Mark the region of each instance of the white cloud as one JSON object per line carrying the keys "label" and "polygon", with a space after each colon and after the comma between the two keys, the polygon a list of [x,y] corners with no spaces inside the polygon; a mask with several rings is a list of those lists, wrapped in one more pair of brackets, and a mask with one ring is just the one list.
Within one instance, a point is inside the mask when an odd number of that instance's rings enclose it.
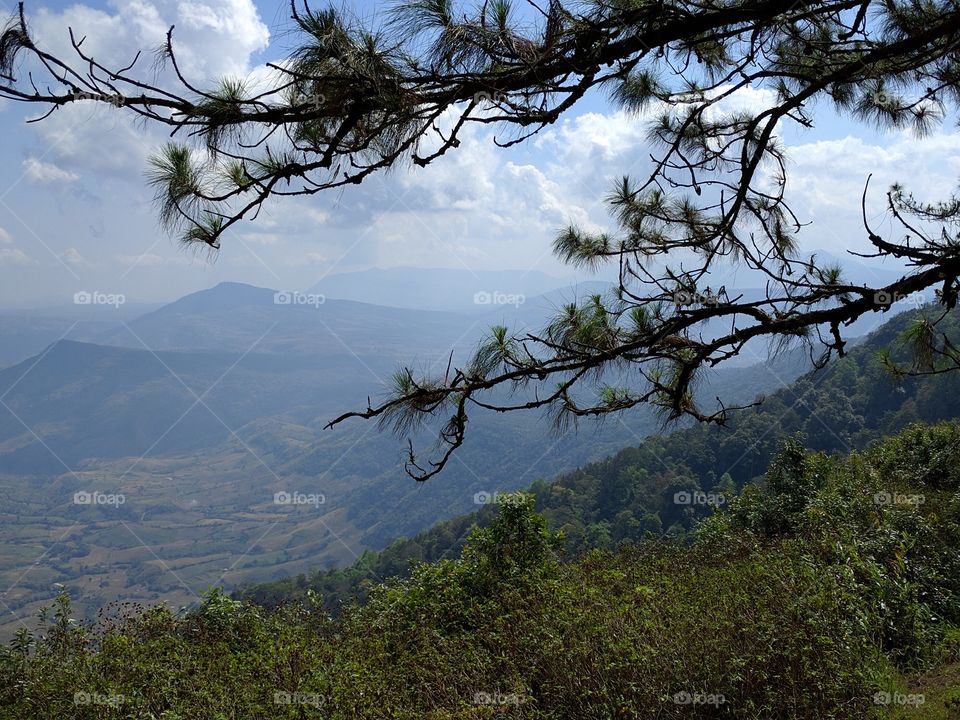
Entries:
{"label": "white cloud", "polygon": [[956,189],[960,166],[960,133],[942,133],[920,140],[906,132],[888,135],[889,143],[871,144],[860,138],[848,136],[841,139],[823,140],[787,148],[790,161],[787,194],[801,220],[812,219],[815,223],[802,234],[810,248],[832,246],[844,249],[864,249],[867,239],[861,216],[861,197],[868,179],[872,175],[867,201],[867,215],[874,231],[902,236],[903,229],[892,225],[886,211],[886,192],[893,183],[900,182],[920,199],[928,201],[944,200]]}
{"label": "white cloud", "polygon": [[0,265],[23,265],[34,264],[35,262],[19,249],[15,248],[0,248]]}
{"label": "white cloud", "polygon": [[91,265],[76,248],[71,247],[61,254],[59,255],[59,259],[69,266],[76,267],[87,267]]}
{"label": "white cloud", "polygon": [[[801,220],[814,222],[800,234],[801,246],[810,249],[864,249],[867,242],[860,215],[860,198],[868,176],[873,174],[868,209],[871,218],[883,219],[886,188],[898,180],[923,199],[934,201],[944,199],[956,186],[960,170],[960,133],[943,132],[920,140],[906,131],[886,135],[881,142],[873,142],[851,135],[841,138],[786,145],[789,201]],[[578,207],[588,212],[590,220],[574,218],[587,229],[616,229],[601,200],[614,180],[625,174],[645,178],[650,168],[645,119],[619,111],[607,113],[588,113],[561,121],[533,141],[542,154],[532,168],[521,174],[524,193],[542,182],[544,203],[550,208],[550,197],[556,198],[571,213]],[[758,111],[773,99],[767,90],[742,90],[720,104],[723,111],[745,110]],[[873,229],[891,231],[890,223]]]}
{"label": "white cloud", "polygon": [[77,174],[63,169],[52,163],[48,163],[31,157],[23,162],[24,173],[29,181],[41,183],[72,182],[80,178]]}
{"label": "white cloud", "polygon": [[36,261],[31,258],[18,248],[14,247],[9,247],[14,244],[14,238],[4,228],[0,227],[0,265],[23,265],[36,264]]}
{"label": "white cloud", "polygon": [[165,42],[167,30],[175,24],[174,47],[181,69],[190,81],[205,82],[222,75],[242,76],[250,71],[250,55],[266,48],[269,42],[269,29],[262,21],[253,0],[114,0],[111,13],[80,4],[70,6],[59,13],[44,8],[31,17],[31,25],[38,40],[44,45],[68,57],[73,54],[66,28],[71,27],[85,39],[84,49],[107,67],[122,67],[128,64],[139,50],[145,53],[140,59],[143,69],[149,70],[150,52]]}
{"label": "white cloud", "polygon": [[[564,119],[559,125],[546,131],[533,143],[536,147],[554,156],[554,162],[569,172],[578,173],[605,170],[604,164],[621,161],[640,146],[645,144],[647,119],[624,111],[615,111],[610,113],[591,112]],[[594,165],[568,165],[565,161],[590,162]]]}
{"label": "white cloud", "polygon": [[[719,101],[707,114],[708,118],[726,114],[748,112],[752,114],[758,114],[776,105],[777,101],[776,93],[773,89],[760,87],[747,86],[738,89],[728,96]],[[710,95],[716,97],[729,91],[730,86],[722,86]]]}
{"label": "white cloud", "polygon": [[551,179],[540,169],[532,164],[518,165],[507,161],[506,172],[515,182],[515,190],[525,203],[527,208],[537,213],[545,227],[558,229],[572,222],[582,225],[590,225],[589,213],[584,208],[574,203],[568,188]]}
{"label": "white cloud", "polygon": [[[43,8],[30,16],[31,27],[39,45],[56,56],[70,60],[76,57],[66,29],[71,28],[84,39],[84,50],[108,68],[122,68],[141,52],[137,65],[128,74],[173,90],[181,87],[170,67],[156,74],[152,71],[153,52],[165,42],[167,30],[174,24],[174,48],[180,68],[191,83],[207,88],[217,77],[245,77],[252,69],[251,55],[268,47],[270,31],[260,18],[253,0],[114,0],[108,12],[77,3],[58,12]],[[34,126],[52,161],[71,174],[104,173],[142,184],[148,156],[169,138],[159,125],[144,129],[132,113],[92,101],[80,101],[63,106],[47,120]]]}
{"label": "white cloud", "polygon": [[[604,200],[613,182],[624,174],[644,179],[651,169],[647,122],[657,107],[638,115],[613,109],[566,116],[514,150],[501,150],[492,141],[511,139],[509,131],[470,124],[463,130],[460,146],[425,168],[402,167],[339,191],[303,198],[271,198],[255,222],[241,222],[225,240],[219,270],[262,285],[298,287],[317,275],[317,266],[334,273],[348,267],[413,265],[478,269],[506,267],[564,271],[549,252],[554,234],[570,221],[593,232],[616,229]],[[65,204],[49,215],[47,232],[56,248],[70,264],[88,264],[79,251],[93,258],[107,257],[150,270],[138,274],[137,281],[169,283],[156,292],[178,292],[188,272],[173,271],[178,258],[193,257],[178,250],[167,254],[153,246],[157,225],[143,175],[148,154],[166,140],[163,128],[137,128],[123,112],[91,102],[73,103],[37,127],[49,156],[34,148],[20,157],[30,157],[28,171],[52,181],[82,178],[71,190],[97,196],[98,205],[85,203],[114,222],[94,243],[88,234],[76,240],[75,211]],[[187,75],[203,86],[219,74],[249,77],[261,91],[276,73],[253,63],[269,36],[251,0],[113,0],[106,12],[77,4],[57,12],[43,11],[31,20],[39,38],[56,53],[71,55],[64,28],[69,25],[88,36],[85,46],[107,65],[127,64],[136,50],[159,46],[169,25],[176,23],[175,44]],[[916,184],[917,193],[935,200],[952,187],[960,171],[960,135],[945,135],[921,141],[895,134],[879,144],[852,137],[788,145],[789,198],[802,219],[816,222],[803,233],[808,248],[862,247],[865,240],[859,221],[859,196],[868,173],[872,172],[878,202],[885,187],[898,178]],[[756,111],[770,104],[771,91],[744,89],[720,103],[717,112]],[[214,273],[201,259],[190,267],[190,282],[209,285]],[[136,224],[139,245],[131,247],[126,225]],[[839,134],[829,124],[813,138]],[[431,138],[420,151],[427,155],[439,140]],[[442,123],[446,132],[455,118],[449,112]],[[169,74],[160,74],[160,84],[168,84]]]}

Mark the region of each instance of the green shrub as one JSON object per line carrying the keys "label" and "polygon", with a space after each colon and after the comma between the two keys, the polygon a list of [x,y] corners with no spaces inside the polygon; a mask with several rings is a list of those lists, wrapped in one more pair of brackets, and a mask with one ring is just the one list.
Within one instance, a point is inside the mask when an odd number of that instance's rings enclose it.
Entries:
{"label": "green shrub", "polygon": [[[74,719],[232,720],[396,718],[444,720],[504,717],[532,720],[627,718],[850,719],[891,717],[892,708],[876,704],[874,694],[903,686],[903,674],[960,659],[958,542],[960,529],[957,426],[911,427],[900,436],[844,458],[808,453],[789,441],[762,482],[748,489],[727,509],[702,522],[693,543],[659,541],[590,552],[566,563],[560,555],[563,537],[550,531],[528,495],[511,496],[489,527],[473,529],[460,558],[416,565],[410,577],[372,588],[367,605],[354,605],[333,620],[323,611],[323,599],[307,594],[307,602],[269,612],[211,589],[196,608],[176,613],[164,607],[124,609],[95,628],[77,625],[64,594],[34,633],[22,632],[0,652],[0,719]],[[941,705],[956,700],[948,691]]]}

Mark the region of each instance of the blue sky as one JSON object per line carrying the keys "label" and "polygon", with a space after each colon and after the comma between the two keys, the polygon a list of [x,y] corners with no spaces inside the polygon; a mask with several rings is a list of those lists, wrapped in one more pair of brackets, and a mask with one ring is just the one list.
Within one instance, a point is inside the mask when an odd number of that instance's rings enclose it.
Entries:
{"label": "blue sky", "polygon": [[[0,103],[0,132],[0,307],[65,304],[79,290],[122,293],[132,300],[163,301],[228,280],[290,290],[307,288],[326,274],[378,266],[536,269],[561,277],[570,273],[549,254],[552,235],[570,220],[593,229],[611,229],[601,201],[614,177],[644,168],[648,154],[643,123],[616,110],[596,92],[541,136],[510,152],[497,149],[486,129],[471,128],[461,148],[425,170],[399,170],[358,187],[309,199],[272,202],[258,221],[247,223],[226,239],[217,259],[183,250],[159,228],[143,176],[149,154],[165,139],[162,132],[136,127],[120,112],[79,102],[49,121],[29,126],[24,123],[37,109]],[[857,199],[869,172],[875,174],[878,222],[881,218],[880,189],[899,179],[933,200],[951,192],[960,176],[960,144],[954,117],[922,143],[905,132],[884,133],[838,118],[827,108],[819,108],[815,130],[784,129],[791,173],[790,196],[799,215],[813,223],[801,240],[806,249],[825,248],[837,254],[864,246]],[[247,0],[120,0],[69,4],[34,0],[26,5],[31,24],[43,44],[66,52],[66,24],[85,35],[98,58],[126,63],[137,48],[154,47],[172,22],[177,24],[178,52],[197,81],[221,74],[244,74],[284,56],[294,38],[287,35],[289,5]],[[377,3],[350,4],[361,17],[371,17]],[[740,98],[747,106],[764,100],[760,93]]]}

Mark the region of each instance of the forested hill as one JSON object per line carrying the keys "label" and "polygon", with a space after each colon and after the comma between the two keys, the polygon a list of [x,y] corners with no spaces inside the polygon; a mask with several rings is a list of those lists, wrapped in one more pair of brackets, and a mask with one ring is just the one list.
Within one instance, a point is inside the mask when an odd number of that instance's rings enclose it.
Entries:
{"label": "forested hill", "polygon": [[[564,531],[568,551],[574,553],[590,547],[607,547],[653,534],[681,534],[710,512],[711,503],[722,503],[747,483],[763,473],[784,436],[803,435],[805,444],[813,450],[847,453],[917,421],[932,422],[960,416],[960,373],[897,380],[878,358],[882,350],[890,349],[895,359],[906,360],[908,352],[901,338],[923,311],[898,315],[842,358],[765,398],[761,405],[735,414],[725,426],[701,425],[646,439],[640,444],[551,481],[540,480],[533,484],[537,509],[547,517],[552,528]],[[457,556],[471,526],[486,526],[496,514],[493,502],[477,512],[446,521],[415,537],[398,539],[382,552],[367,552],[350,568],[297,576],[247,588],[239,595],[268,607],[304,597],[309,588],[319,593],[331,609],[355,596],[363,596],[365,584],[408,573],[411,561]],[[960,338],[955,315],[939,326],[950,338]]]}

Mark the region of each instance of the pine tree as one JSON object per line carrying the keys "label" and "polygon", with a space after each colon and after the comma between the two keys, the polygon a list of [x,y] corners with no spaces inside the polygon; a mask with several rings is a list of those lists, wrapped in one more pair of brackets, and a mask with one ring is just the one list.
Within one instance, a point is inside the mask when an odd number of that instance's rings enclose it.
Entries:
{"label": "pine tree", "polygon": [[[927,133],[960,102],[960,8],[954,0],[835,0],[787,3],[776,0],[626,0],[513,4],[495,0],[471,10],[447,0],[402,0],[378,28],[340,10],[291,7],[299,42],[267,91],[253,91],[241,80],[225,77],[208,89],[192,86],[179,71],[171,29],[158,60],[173,69],[179,87],[157,87],[144,79],[136,59],[126,68],[106,68],[75,42],[76,58],[55,57],[34,42],[23,7],[0,31],[0,97],[41,106],[44,118],[73,102],[105,102],[189,139],[165,145],[151,160],[150,174],[163,224],[186,244],[219,249],[226,230],[256,216],[264,201],[275,196],[309,195],[353,184],[405,162],[421,168],[458,147],[464,128],[473,123],[500,127],[503,145],[518,144],[558,120],[591,90],[603,90],[648,125],[654,160],[650,176],[618,179],[607,200],[617,230],[596,234],[574,226],[559,230],[553,249],[576,267],[616,263],[621,273],[616,297],[596,297],[565,307],[541,333],[527,336],[495,327],[469,364],[434,377],[399,371],[390,400],[337,418],[375,418],[406,433],[426,414],[444,419],[439,456],[423,461],[410,449],[407,472],[421,480],[438,473],[465,439],[469,411],[480,406],[502,410],[547,408],[560,425],[649,403],[668,417],[723,422],[732,407],[699,408],[692,390],[701,371],[729,360],[755,339],[806,343],[819,366],[845,351],[844,328],[864,314],[887,311],[898,298],[936,287],[936,311],[909,333],[917,361],[889,367],[897,374],[933,374],[960,368],[960,351],[936,329],[939,318],[956,307],[960,269],[960,197],[921,200],[897,184],[881,200],[895,228],[886,239],[869,226],[867,207],[877,200],[866,179],[863,197],[849,197],[849,208],[863,216],[866,255],[904,259],[910,271],[884,287],[864,287],[845,280],[842,268],[799,254],[797,240],[804,221],[789,204],[787,156],[777,131],[783,125],[814,126],[813,106],[827,105],[857,122]],[[766,275],[766,295],[756,300],[708,284],[709,272],[725,261]],[[764,90],[765,107],[733,113],[721,111],[720,102],[745,89]],[[528,389],[507,403],[497,388]],[[610,383],[611,371],[627,369],[628,383]]]}

